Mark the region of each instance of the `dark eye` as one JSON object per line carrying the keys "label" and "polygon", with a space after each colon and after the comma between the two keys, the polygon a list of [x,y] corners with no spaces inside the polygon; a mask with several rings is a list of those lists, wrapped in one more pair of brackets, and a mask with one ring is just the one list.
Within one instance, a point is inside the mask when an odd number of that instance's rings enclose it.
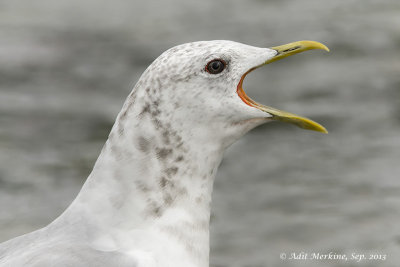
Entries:
{"label": "dark eye", "polygon": [[211,61],[206,65],[205,69],[208,73],[212,74],[216,74],[220,73],[224,70],[226,66],[226,62],[224,60],[220,59],[215,59]]}

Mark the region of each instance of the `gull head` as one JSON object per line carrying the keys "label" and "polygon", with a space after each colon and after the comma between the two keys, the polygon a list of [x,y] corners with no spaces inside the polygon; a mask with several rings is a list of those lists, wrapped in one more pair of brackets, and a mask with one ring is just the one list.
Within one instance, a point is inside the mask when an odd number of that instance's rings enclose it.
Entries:
{"label": "gull head", "polygon": [[[300,41],[270,48],[260,48],[230,41],[219,40],[188,43],[171,48],[165,52],[151,64],[140,79],[139,84],[143,89],[141,94],[145,97],[142,103],[148,103],[148,109],[155,108],[159,121],[167,121],[172,127],[183,135],[203,143],[213,140],[225,145],[229,145],[249,130],[261,124],[271,121],[280,121],[290,123],[305,129],[326,133],[326,129],[318,123],[298,115],[260,104],[248,97],[242,86],[244,78],[250,72],[274,61],[311,49],[321,49],[329,51],[325,45],[312,41]],[[268,87],[268,80],[265,80],[265,93],[273,89]]]}

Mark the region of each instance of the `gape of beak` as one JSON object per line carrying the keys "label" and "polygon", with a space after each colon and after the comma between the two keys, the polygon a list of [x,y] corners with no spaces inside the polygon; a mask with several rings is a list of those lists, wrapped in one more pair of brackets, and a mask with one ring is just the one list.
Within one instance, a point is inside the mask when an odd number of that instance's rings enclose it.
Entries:
{"label": "gape of beak", "polygon": [[326,46],[318,42],[312,41],[300,41],[269,48],[277,51],[277,54],[262,64],[254,67],[249,70],[243,74],[237,87],[237,95],[241,98],[243,102],[252,107],[256,108],[265,112],[272,116],[268,119],[286,122],[294,124],[301,128],[320,132],[325,133],[329,132],[321,125],[309,119],[295,114],[280,110],[260,104],[256,102],[246,95],[242,87],[243,81],[247,74],[256,69],[260,67],[270,63],[284,58],[289,56],[309,50],[316,49],[321,49],[326,51],[330,51]]}

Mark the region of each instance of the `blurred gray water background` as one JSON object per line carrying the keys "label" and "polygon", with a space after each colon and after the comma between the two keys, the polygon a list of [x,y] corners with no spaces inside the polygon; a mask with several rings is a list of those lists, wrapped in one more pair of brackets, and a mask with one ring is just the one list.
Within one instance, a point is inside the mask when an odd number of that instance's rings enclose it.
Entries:
{"label": "blurred gray water background", "polygon": [[[211,265],[218,267],[247,266],[400,266],[400,1],[344,0],[327,1],[315,0],[254,0],[186,1],[182,0],[148,1],[106,0],[66,1],[40,0],[0,0],[0,241],[44,226],[64,210],[80,189],[104,143],[115,118],[131,88],[145,68],[162,52],[174,45],[197,40],[228,39],[256,46],[267,47],[305,39],[321,41],[331,48],[330,54],[319,51],[308,52],[277,62],[250,74],[245,81],[245,91],[259,102],[311,117],[326,126],[331,133],[324,135],[302,130],[290,125],[274,123],[253,130],[228,150],[215,181],[211,238]],[[387,261],[281,261],[280,253],[301,252],[387,254]]]}

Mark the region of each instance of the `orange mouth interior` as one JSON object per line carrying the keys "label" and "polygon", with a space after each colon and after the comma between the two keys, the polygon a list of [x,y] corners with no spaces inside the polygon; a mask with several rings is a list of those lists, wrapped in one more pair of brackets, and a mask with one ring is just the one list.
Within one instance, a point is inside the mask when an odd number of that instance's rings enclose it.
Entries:
{"label": "orange mouth interior", "polygon": [[269,114],[271,116],[267,116],[272,120],[274,120],[286,122],[294,124],[301,128],[305,129],[312,130],[324,133],[328,133],[326,129],[321,125],[311,120],[292,113],[287,112],[279,110],[275,108],[269,107],[258,103],[253,100],[244,92],[243,87],[243,82],[247,74],[260,66],[252,68],[243,74],[237,86],[237,93],[243,102],[249,106],[256,108]]}
{"label": "orange mouth interior", "polygon": [[315,49],[322,49],[328,51],[330,50],[324,45],[320,43],[313,41],[299,41],[292,43],[288,44],[270,48],[278,52],[277,54],[266,61],[262,64],[254,67],[245,72],[242,76],[237,86],[237,93],[241,100],[247,105],[258,109],[269,114],[269,116],[266,116],[272,120],[281,121],[291,123],[301,128],[320,132],[327,133],[327,130],[321,125],[311,120],[301,116],[274,108],[260,104],[251,99],[243,90],[243,82],[247,74],[257,68],[270,63],[295,54],[308,50]]}
{"label": "orange mouth interior", "polygon": [[249,73],[257,68],[258,67],[253,67],[245,73],[243,74],[237,86],[237,93],[244,103],[252,107],[258,107],[261,105],[259,104],[253,100],[248,96],[247,95],[243,89],[243,83],[244,79],[247,75]]}

